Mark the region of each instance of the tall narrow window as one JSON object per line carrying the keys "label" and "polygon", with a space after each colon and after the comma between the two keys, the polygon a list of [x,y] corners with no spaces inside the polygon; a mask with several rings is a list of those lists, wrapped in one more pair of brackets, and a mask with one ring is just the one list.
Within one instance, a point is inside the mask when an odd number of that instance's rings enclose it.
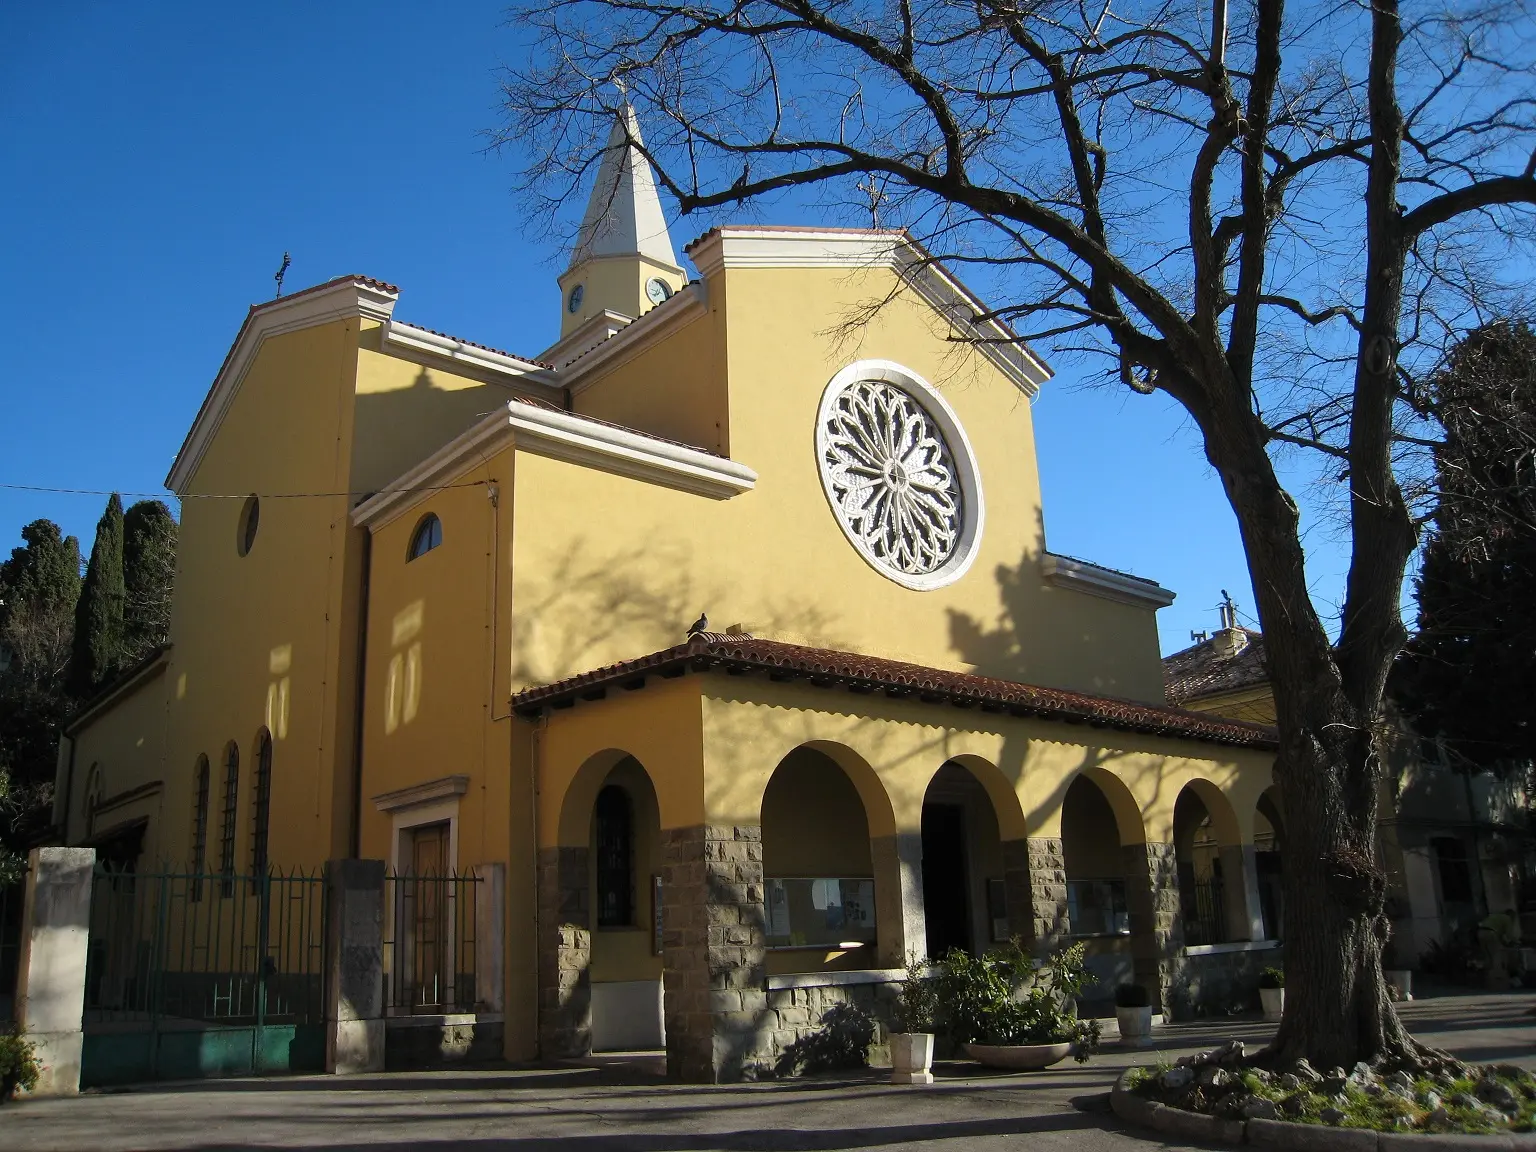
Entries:
{"label": "tall narrow window", "polygon": [[443,533],[441,521],[437,515],[429,513],[421,520],[412,536],[408,552],[408,561],[413,560],[438,547],[442,543]]}
{"label": "tall narrow window", "polygon": [[221,893],[226,896],[232,895],[235,862],[236,820],[238,801],[239,773],[239,753],[235,743],[231,741],[225,750],[223,803],[221,817],[220,872],[224,878],[221,884]]}
{"label": "tall narrow window", "polygon": [[627,927],[633,924],[634,891],[633,886],[633,825],[631,801],[626,791],[615,785],[607,785],[600,791],[595,806],[596,875],[597,887],[597,926],[602,927]]}
{"label": "tall narrow window", "polygon": [[270,815],[272,753],[272,741],[270,733],[263,728],[258,736],[255,771],[253,782],[253,801],[251,855],[251,868],[252,884],[256,885],[265,874],[268,866],[268,839]]}
{"label": "tall narrow window", "polygon": [[202,896],[202,882],[200,878],[207,866],[207,843],[210,788],[210,765],[206,755],[199,755],[194,772],[193,803],[189,869],[194,878],[190,882],[190,896],[192,900],[200,900]]}

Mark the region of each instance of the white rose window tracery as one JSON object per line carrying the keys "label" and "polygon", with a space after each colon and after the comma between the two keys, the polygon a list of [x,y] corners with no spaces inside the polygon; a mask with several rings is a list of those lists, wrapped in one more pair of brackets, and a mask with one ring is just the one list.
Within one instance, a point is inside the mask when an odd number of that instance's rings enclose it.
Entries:
{"label": "white rose window tracery", "polygon": [[964,493],[952,453],[937,423],[907,391],[881,380],[860,379],[843,388],[824,412],[818,436],[822,471],[835,510],[847,533],[876,563],[911,577],[937,573],[954,557],[961,542],[966,513]]}

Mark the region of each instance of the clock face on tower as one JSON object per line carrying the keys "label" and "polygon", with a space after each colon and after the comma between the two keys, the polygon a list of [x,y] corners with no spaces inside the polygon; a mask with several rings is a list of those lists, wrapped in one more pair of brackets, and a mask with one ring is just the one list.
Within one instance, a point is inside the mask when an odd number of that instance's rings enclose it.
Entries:
{"label": "clock face on tower", "polygon": [[658,305],[666,301],[673,293],[671,286],[664,280],[658,277],[653,277],[648,280],[645,287],[647,297],[654,305]]}
{"label": "clock face on tower", "polygon": [[578,284],[570,290],[568,301],[568,311],[573,314],[577,313],[581,307],[584,295],[584,285]]}

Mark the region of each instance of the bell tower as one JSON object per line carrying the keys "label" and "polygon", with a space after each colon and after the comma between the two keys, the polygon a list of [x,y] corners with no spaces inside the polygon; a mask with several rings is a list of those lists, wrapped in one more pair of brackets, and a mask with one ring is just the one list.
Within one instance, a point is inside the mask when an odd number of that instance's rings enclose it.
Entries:
{"label": "bell tower", "polygon": [[562,340],[589,320],[607,311],[633,320],[670,297],[687,282],[678,263],[666,223],[651,166],[637,146],[642,139],[634,109],[626,102],[610,133],[567,271],[558,279],[562,296]]}

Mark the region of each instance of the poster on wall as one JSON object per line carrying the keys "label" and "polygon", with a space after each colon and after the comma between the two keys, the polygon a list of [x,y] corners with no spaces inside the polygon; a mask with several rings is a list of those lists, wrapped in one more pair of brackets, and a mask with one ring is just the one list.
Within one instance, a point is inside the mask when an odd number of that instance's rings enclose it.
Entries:
{"label": "poster on wall", "polygon": [[788,938],[791,934],[789,904],[787,888],[783,880],[768,880],[765,891],[766,901],[767,935],[771,938]]}

